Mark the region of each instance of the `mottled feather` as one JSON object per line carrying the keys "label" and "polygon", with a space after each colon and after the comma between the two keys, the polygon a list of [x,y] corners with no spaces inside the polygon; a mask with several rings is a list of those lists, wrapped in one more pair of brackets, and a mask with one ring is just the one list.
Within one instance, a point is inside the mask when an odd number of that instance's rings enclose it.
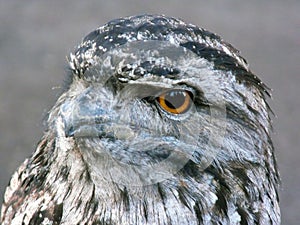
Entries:
{"label": "mottled feather", "polygon": [[[278,195],[279,177],[271,137],[270,110],[266,101],[266,95],[269,91],[259,78],[250,71],[246,62],[236,49],[211,32],[177,19],[164,16],[143,15],[114,20],[88,34],[70,56],[69,61],[71,73],[64,92],[49,113],[48,127],[33,155],[22,164],[12,177],[4,197],[1,216],[1,225],[32,224],[100,224],[104,225],[131,224],[176,225],[191,224],[280,224],[280,213]],[[185,90],[192,95],[193,104],[190,110],[182,115],[172,115],[161,108],[156,101],[157,97],[166,90]]]}

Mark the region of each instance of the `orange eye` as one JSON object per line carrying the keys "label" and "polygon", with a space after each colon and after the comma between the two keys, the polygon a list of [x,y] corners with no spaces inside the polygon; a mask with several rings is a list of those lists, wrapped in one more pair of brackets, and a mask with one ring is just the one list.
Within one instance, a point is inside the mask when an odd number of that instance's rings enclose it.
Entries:
{"label": "orange eye", "polygon": [[171,90],[164,93],[157,97],[157,101],[161,107],[163,109],[167,112],[169,113],[176,114],[181,114],[187,112],[190,108],[192,104],[191,94],[187,91],[183,90]]}

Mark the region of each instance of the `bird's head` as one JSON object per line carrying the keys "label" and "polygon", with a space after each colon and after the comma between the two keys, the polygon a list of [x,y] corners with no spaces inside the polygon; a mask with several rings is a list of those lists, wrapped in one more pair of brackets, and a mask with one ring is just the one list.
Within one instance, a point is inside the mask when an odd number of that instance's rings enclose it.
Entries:
{"label": "bird's head", "polygon": [[126,185],[148,185],[172,178],[190,162],[200,171],[205,169],[212,163],[221,164],[236,160],[260,161],[260,152],[254,148],[263,143],[253,142],[253,135],[261,135],[260,127],[268,127],[268,116],[263,94],[265,88],[257,77],[250,72],[245,61],[232,46],[223,41],[218,36],[192,25],[188,25],[179,20],[160,16],[145,15],[113,21],[87,35],[69,59],[72,73],[71,80],[52,115],[59,115],[59,119],[50,115],[50,124],[55,127],[61,138],[73,141],[80,151],[91,172],[92,176]]}

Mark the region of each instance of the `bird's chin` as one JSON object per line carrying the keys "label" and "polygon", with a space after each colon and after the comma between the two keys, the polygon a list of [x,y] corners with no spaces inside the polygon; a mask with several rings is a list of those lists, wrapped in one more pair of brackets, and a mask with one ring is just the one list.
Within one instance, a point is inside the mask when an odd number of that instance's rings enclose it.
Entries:
{"label": "bird's chin", "polygon": [[85,159],[92,169],[95,168],[101,168],[102,174],[107,179],[111,179],[111,181],[127,185],[139,186],[157,183],[174,176],[191,159],[195,146],[184,142],[184,141],[172,136],[152,136],[156,133],[145,129],[132,127],[118,124],[104,124],[98,126],[85,124],[73,130],[71,134]]}

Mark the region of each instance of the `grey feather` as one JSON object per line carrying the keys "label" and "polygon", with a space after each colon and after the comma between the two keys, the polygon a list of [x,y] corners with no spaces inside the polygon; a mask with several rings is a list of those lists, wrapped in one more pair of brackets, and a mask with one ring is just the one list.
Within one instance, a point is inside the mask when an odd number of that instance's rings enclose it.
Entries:
{"label": "grey feather", "polygon": [[[87,35],[69,58],[71,74],[70,81],[49,114],[48,127],[33,155],[22,164],[13,176],[6,191],[2,208],[1,221],[2,225],[25,224],[152,224],[280,224],[280,213],[278,195],[279,178],[271,137],[270,110],[266,101],[269,91],[259,78],[250,71],[246,62],[236,49],[216,35],[205,30],[176,19],[163,16],[144,15],[114,20]],[[169,113],[160,106],[157,100],[160,95],[171,90],[188,92],[193,101],[189,109],[181,114]]]}

